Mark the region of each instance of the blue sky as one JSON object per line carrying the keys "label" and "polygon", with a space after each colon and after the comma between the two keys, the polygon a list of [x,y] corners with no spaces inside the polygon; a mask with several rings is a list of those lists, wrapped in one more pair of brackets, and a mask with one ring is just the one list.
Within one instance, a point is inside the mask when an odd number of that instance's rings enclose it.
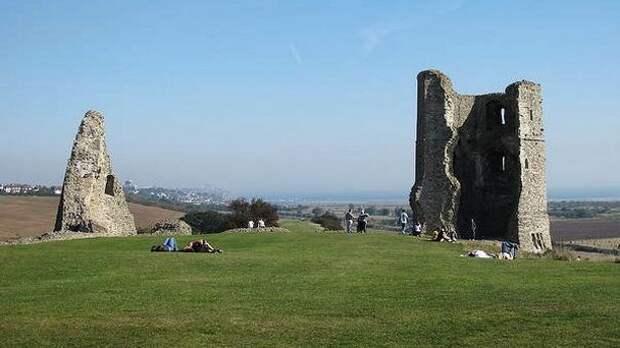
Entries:
{"label": "blue sky", "polygon": [[84,112],[92,108],[105,112],[112,162],[121,179],[131,179],[142,185],[185,186],[214,185],[237,193],[276,192],[408,192],[413,181],[416,98],[415,76],[421,69],[438,68],[450,76],[458,92],[470,95],[504,90],[509,83],[526,78],[543,85],[549,185],[552,190],[620,187],[620,114],[619,107],[620,93],[620,1],[225,1],[0,1],[0,149],[0,182],[60,183],[77,127]]}

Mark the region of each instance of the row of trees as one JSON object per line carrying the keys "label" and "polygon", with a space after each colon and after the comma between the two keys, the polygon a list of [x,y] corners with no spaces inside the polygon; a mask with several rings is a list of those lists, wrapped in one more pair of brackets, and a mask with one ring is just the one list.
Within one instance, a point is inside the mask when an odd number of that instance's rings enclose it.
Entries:
{"label": "row of trees", "polygon": [[278,222],[279,218],[276,207],[261,199],[253,199],[250,201],[241,198],[231,202],[227,208],[228,211],[223,213],[211,210],[200,212],[192,212],[188,213],[181,219],[190,225],[195,233],[217,233],[236,228],[244,228],[248,226],[249,221],[253,221],[256,223],[260,218],[264,221],[266,226],[278,226]]}

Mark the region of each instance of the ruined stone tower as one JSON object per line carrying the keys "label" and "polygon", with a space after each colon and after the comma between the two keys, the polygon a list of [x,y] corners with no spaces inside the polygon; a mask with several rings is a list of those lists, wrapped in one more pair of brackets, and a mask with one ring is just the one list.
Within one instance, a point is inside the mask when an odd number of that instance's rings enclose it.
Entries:
{"label": "ruined stone tower", "polygon": [[112,235],[127,235],[136,234],[134,219],[128,208],[120,181],[114,175],[106,145],[103,115],[95,111],[89,111],[84,116],[75,139],[65,175],[60,203],[58,209],[55,227],[55,231],[91,232]]}
{"label": "ruined stone tower", "polygon": [[473,96],[456,94],[449,78],[437,70],[426,70],[417,75],[418,95],[415,183],[410,196],[410,204],[426,232],[443,229],[456,232],[463,238],[490,239],[504,239],[519,243],[523,251],[536,252],[551,248],[546,194],[545,153],[543,129],[541,86],[527,80],[508,85],[505,92]]}

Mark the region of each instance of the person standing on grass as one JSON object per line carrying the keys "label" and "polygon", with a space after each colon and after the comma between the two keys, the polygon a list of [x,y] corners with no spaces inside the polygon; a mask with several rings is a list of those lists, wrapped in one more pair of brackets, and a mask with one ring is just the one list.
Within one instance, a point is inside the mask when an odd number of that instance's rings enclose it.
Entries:
{"label": "person standing on grass", "polygon": [[368,221],[369,215],[362,209],[358,218],[358,232],[361,233],[366,233],[366,229]]}
{"label": "person standing on grass", "polygon": [[405,213],[405,209],[401,209],[399,220],[401,227],[401,232],[402,234],[406,234],[406,228],[408,221],[409,218],[406,212]]}
{"label": "person standing on grass", "polygon": [[351,207],[349,208],[347,213],[345,214],[346,232],[348,233],[352,233],[352,229],[354,216],[353,216]]}

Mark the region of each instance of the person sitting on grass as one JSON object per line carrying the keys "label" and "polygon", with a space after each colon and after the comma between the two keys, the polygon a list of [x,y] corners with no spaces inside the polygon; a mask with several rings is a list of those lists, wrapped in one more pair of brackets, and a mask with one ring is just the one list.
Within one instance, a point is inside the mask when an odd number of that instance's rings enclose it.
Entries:
{"label": "person sitting on grass", "polygon": [[421,222],[416,222],[414,226],[414,235],[418,236],[421,235],[422,231],[422,227],[420,223]]}
{"label": "person sitting on grass", "polygon": [[446,231],[448,230],[442,228],[438,234],[435,240],[442,242],[446,242],[455,243],[457,240],[457,235],[455,231]]}
{"label": "person sitting on grass", "polygon": [[258,220],[258,228],[264,228],[266,227],[265,224],[264,220],[262,218]]}
{"label": "person sitting on grass", "polygon": [[183,249],[184,252],[197,252],[216,253],[220,253],[224,252],[220,249],[218,249],[214,248],[208,241],[204,240],[198,240],[190,241]]}

